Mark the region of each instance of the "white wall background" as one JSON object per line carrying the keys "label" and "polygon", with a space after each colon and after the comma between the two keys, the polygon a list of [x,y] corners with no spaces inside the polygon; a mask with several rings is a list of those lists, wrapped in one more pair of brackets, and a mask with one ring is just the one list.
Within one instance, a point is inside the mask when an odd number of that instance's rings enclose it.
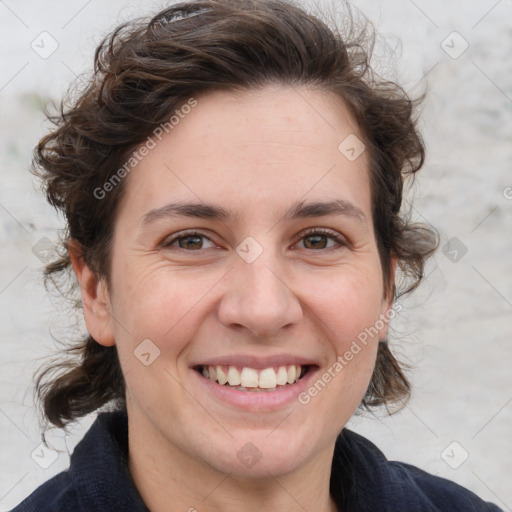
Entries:
{"label": "white wall background", "polygon": [[[390,0],[383,2],[356,0],[352,3],[368,15],[396,53],[379,67],[389,75],[394,68],[403,86],[414,95],[429,86],[421,124],[428,148],[428,161],[414,188],[416,217],[437,226],[448,249],[440,251],[427,269],[428,277],[421,289],[405,303],[406,308],[395,322],[395,347],[413,366],[414,395],[407,408],[393,417],[367,415],[354,418],[349,426],[374,441],[390,459],[402,460],[458,482],[506,510],[512,510],[512,371],[512,163],[512,1],[483,0],[478,2],[431,0]],[[76,75],[90,67],[93,51],[101,36],[120,21],[161,8],[165,2],[126,0],[74,0],[70,1],[0,0],[0,185],[0,264],[0,511],[8,510],[44,481],[68,466],[67,450],[71,450],[92,420],[88,419],[67,435],[57,432],[49,437],[61,454],[41,450],[39,427],[32,397],[32,373],[55,348],[49,330],[57,333],[67,313],[53,303],[40,282],[41,261],[32,250],[45,237],[53,242],[62,223],[37,190],[28,171],[32,148],[45,131],[40,102],[60,98]],[[30,47],[34,40],[34,47],[47,58],[42,58]],[[59,46],[48,56],[53,44]]]}

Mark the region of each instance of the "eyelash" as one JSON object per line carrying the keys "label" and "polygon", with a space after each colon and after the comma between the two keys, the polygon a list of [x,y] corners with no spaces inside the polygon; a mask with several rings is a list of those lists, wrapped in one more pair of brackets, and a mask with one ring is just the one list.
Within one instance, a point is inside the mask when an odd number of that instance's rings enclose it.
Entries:
{"label": "eyelash", "polygon": [[[348,244],[346,240],[336,232],[325,228],[310,228],[303,233],[300,240],[302,240],[313,235],[324,235],[333,240],[342,247],[346,247]],[[194,236],[204,238],[213,242],[211,239],[204,234],[198,231],[191,230],[183,232],[167,241],[162,242],[162,246],[165,248],[169,248],[174,243],[185,238]],[[329,247],[331,248],[319,249],[318,251],[312,250],[317,252],[335,249],[337,247]],[[201,250],[189,250],[178,247],[175,248],[190,252],[195,252]]]}

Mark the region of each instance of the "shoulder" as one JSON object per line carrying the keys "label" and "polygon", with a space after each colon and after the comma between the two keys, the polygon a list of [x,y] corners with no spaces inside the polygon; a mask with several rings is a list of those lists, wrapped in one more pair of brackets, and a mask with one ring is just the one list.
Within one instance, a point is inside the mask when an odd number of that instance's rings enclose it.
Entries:
{"label": "shoulder", "polygon": [[29,496],[10,512],[58,512],[66,510],[79,510],[76,490],[72,484],[69,477],[69,473],[66,471],[57,475],[46,482],[39,487]]}
{"label": "shoulder", "polygon": [[472,492],[458,484],[447,479],[430,474],[418,468],[408,464],[399,462],[389,462],[390,469],[395,473],[397,479],[403,482],[407,482],[407,488],[418,493],[438,510],[446,510],[447,506],[451,511],[472,512],[501,512],[500,508],[492,503],[484,501]]}
{"label": "shoulder", "polygon": [[342,472],[341,465],[349,463],[350,469],[350,478],[353,483],[350,489],[352,501],[358,504],[357,510],[387,510],[395,512],[403,511],[412,512],[417,511],[484,512],[498,512],[502,510],[495,505],[484,501],[471,491],[449,480],[428,473],[409,464],[387,460],[383,453],[370,441],[350,430],[344,429],[337,440],[333,464],[333,472],[338,471]]}
{"label": "shoulder", "polygon": [[148,512],[134,484],[129,472],[127,463],[128,453],[127,415],[122,412],[100,414],[73,452],[69,469],[57,475],[43,484],[15,508],[11,512],[76,512],[116,512],[120,510],[129,510],[135,512]]}

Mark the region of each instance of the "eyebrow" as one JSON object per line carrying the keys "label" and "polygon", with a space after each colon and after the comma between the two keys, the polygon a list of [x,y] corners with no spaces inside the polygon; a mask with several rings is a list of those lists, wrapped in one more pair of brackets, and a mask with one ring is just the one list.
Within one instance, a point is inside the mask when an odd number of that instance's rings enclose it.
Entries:
{"label": "eyebrow", "polygon": [[367,219],[366,216],[362,210],[348,201],[340,199],[324,202],[314,202],[306,203],[305,201],[301,201],[292,206],[285,214],[284,219],[289,220],[322,216],[329,215],[343,215],[356,218],[365,223]]}
{"label": "eyebrow", "polygon": [[[160,219],[176,217],[186,217],[219,220],[225,222],[230,221],[234,221],[238,218],[238,214],[231,210],[217,205],[209,204],[198,202],[182,202],[178,203],[172,203],[159,208],[153,209],[143,215],[141,225],[146,225]],[[367,218],[363,211],[359,208],[346,200],[339,199],[326,202],[310,202],[300,201],[293,205],[284,215],[284,220],[290,220],[323,216],[330,215],[342,215],[356,218],[365,223]]]}

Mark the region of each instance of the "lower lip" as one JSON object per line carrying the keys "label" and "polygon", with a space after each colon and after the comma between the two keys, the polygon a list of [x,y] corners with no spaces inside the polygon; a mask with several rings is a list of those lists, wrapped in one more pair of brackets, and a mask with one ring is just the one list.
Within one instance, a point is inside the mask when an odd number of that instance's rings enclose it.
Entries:
{"label": "lower lip", "polygon": [[235,407],[242,410],[263,412],[277,410],[298,401],[298,396],[307,389],[318,368],[310,368],[306,375],[294,384],[284,386],[273,391],[243,391],[234,389],[226,385],[222,385],[205,377],[197,371],[191,368],[191,370],[197,380],[199,385],[217,400]]}

